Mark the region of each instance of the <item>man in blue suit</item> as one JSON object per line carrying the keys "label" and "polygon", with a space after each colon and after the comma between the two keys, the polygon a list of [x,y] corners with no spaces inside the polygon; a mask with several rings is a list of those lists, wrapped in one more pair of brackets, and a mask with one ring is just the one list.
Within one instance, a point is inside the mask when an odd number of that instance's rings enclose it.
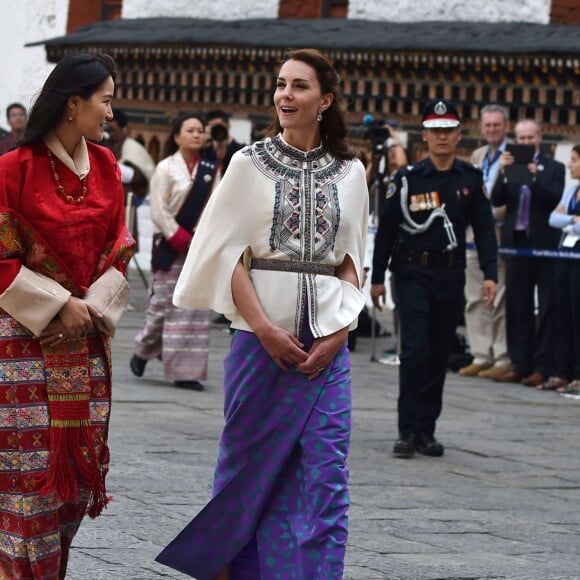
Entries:
{"label": "man in blue suit", "polygon": [[[500,156],[500,173],[491,194],[491,202],[495,207],[506,205],[506,212],[501,233],[501,247],[520,250],[519,255],[506,256],[506,322],[508,353],[512,363],[512,369],[494,380],[501,382],[521,382],[527,386],[538,386],[549,376],[554,340],[554,327],[551,314],[552,308],[555,259],[521,255],[530,249],[556,250],[561,232],[549,226],[549,216],[558,203],[564,187],[565,177],[565,165],[541,154],[540,145],[542,136],[540,124],[533,119],[525,119],[518,122],[515,127],[516,144],[534,145],[535,151],[533,161],[527,166],[531,176],[531,183],[525,184],[513,181],[506,168],[514,164],[515,159],[508,150]],[[536,287],[538,300],[537,321],[535,315],[535,291]]]}

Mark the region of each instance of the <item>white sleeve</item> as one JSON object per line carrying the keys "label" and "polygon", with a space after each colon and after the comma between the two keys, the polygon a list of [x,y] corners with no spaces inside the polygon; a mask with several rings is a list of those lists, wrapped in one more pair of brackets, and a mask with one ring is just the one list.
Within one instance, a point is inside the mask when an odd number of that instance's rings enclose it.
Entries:
{"label": "white sleeve", "polygon": [[126,305],[130,289],[129,285],[124,276],[115,268],[111,266],[89,287],[84,297],[84,301],[92,305],[102,314],[102,318],[94,318],[94,322],[101,331],[110,336],[113,337]]}
{"label": "white sleeve", "polygon": [[8,288],[0,296],[0,306],[17,321],[31,331],[34,335],[39,336],[46,327],[70,298],[71,293],[57,282],[22,265],[19,272]]}
{"label": "white sleeve", "polygon": [[119,165],[121,173],[121,180],[123,184],[131,183],[135,174],[135,170],[131,167],[119,161]]}
{"label": "white sleeve", "polygon": [[173,302],[176,306],[187,309],[211,309],[227,315],[236,311],[231,290],[231,280],[234,269],[252,239],[252,234],[256,229],[252,204],[247,195],[252,192],[252,180],[257,170],[251,160],[238,151],[233,157],[224,176],[212,194],[198,224],[173,296]]}
{"label": "white sleeve", "polygon": [[171,195],[172,181],[170,176],[169,165],[172,158],[166,158],[158,164],[152,177],[150,184],[150,195],[149,193],[151,219],[167,239],[173,237],[179,228],[179,226],[169,208],[169,203]]}

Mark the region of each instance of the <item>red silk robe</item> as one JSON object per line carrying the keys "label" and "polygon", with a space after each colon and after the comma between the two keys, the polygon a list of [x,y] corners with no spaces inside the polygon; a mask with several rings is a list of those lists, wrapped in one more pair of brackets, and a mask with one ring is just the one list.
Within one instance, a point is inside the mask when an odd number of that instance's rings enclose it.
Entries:
{"label": "red silk robe", "polygon": [[[68,556],[69,546],[89,505],[91,515],[98,515],[106,503],[104,480],[108,466],[107,435],[111,394],[110,337],[95,331],[48,354],[31,331],[0,307],[0,577],[56,579]],[[45,143],[38,143],[12,151],[0,159],[0,295],[13,283],[22,266],[53,279],[81,299],[90,285],[111,265],[124,273],[132,252],[133,241],[124,224],[124,195],[116,160],[109,150],[87,142],[90,167],[85,183],[86,195],[80,204],[70,204],[58,190]],[[50,386],[57,389],[64,388],[75,396],[76,387],[84,388],[86,416],[83,439],[76,442],[76,456],[69,453],[75,444],[69,441],[67,429],[57,429],[50,422],[57,410],[49,401]],[[65,193],[75,198],[83,194],[79,177],[54,156],[57,171]],[[61,446],[65,442],[72,447],[65,449],[65,475],[59,485],[45,481]],[[82,457],[87,458],[83,474],[92,473],[90,481],[80,474]]]}

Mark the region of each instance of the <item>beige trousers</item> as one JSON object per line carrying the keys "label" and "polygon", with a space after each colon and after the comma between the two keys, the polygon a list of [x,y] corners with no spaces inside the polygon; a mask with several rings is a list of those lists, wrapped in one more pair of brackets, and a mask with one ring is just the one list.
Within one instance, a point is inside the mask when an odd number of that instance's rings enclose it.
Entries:
{"label": "beige trousers", "polygon": [[483,287],[484,277],[479,265],[477,250],[466,250],[466,282],[465,291],[466,305],[465,316],[467,335],[471,353],[474,357],[474,364],[507,366],[510,362],[507,352],[505,306],[505,264],[502,258],[498,258],[498,276],[497,293],[494,303],[491,308],[485,308],[485,301],[483,293]]}

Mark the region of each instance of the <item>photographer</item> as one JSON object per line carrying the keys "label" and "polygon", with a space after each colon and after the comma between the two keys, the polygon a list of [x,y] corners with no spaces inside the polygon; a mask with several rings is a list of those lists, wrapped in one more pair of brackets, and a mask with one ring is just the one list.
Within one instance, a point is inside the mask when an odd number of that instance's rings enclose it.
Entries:
{"label": "photographer", "polygon": [[394,172],[408,165],[408,156],[400,137],[395,128],[399,126],[397,119],[381,120],[374,120],[371,115],[367,115],[364,120],[367,130],[367,138],[372,142],[372,156],[371,161],[367,166],[367,179],[371,193],[371,209],[376,216],[380,215],[383,203],[390,179]]}
{"label": "photographer", "polygon": [[[395,128],[399,126],[397,119],[379,120],[374,120],[371,115],[366,115],[364,121],[367,128],[367,138],[372,142],[372,158],[367,167],[367,179],[369,186],[371,211],[374,217],[371,221],[377,228],[384,203],[389,190],[389,185],[397,170],[407,166],[409,162],[407,153]],[[396,291],[394,285],[394,275],[390,273],[391,300],[393,304],[393,328],[395,336],[395,346],[393,351],[385,352],[383,357],[379,359],[380,363],[399,365],[398,355],[400,350],[399,321]],[[368,242],[368,250],[372,256],[374,245],[374,236]],[[374,311],[371,319],[375,319]]]}
{"label": "photographer", "polygon": [[234,138],[229,136],[229,116],[224,110],[213,110],[207,113],[207,128],[211,135],[211,138],[217,157],[219,176],[223,176],[234,153],[246,145],[236,141]]}

